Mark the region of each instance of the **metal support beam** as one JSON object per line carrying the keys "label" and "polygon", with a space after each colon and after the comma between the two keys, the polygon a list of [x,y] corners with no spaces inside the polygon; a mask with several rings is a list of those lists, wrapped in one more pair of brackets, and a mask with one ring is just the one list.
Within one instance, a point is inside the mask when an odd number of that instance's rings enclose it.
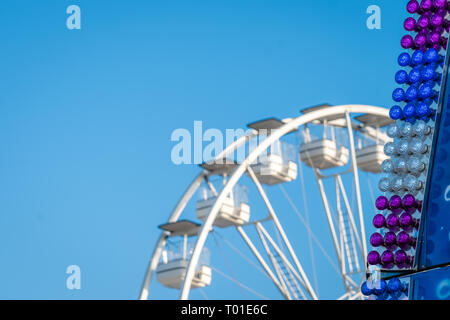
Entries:
{"label": "metal support beam", "polygon": [[316,179],[318,183],[319,189],[322,199],[323,204],[324,206],[327,219],[333,242],[338,260],[338,263],[341,264],[341,257],[340,253],[341,251],[337,237],[333,221],[331,214],[331,211],[329,206],[322,179],[320,178],[319,177],[315,168],[314,172],[316,173]]}
{"label": "metal support beam", "polygon": [[287,299],[289,299],[289,297],[284,291],[279,282],[266,262],[252,242],[241,226],[237,226],[236,228],[239,233],[244,241],[250,249],[267,274],[269,277],[274,283],[282,295]]}
{"label": "metal support beam", "polygon": [[[261,224],[257,224],[256,226],[259,233],[263,235],[270,243],[282,260],[282,261],[285,265],[294,275],[303,286],[307,289],[305,279],[302,278],[295,269],[289,261],[285,255],[270,236],[263,226]],[[306,298],[303,294],[303,296],[306,301]]]}
{"label": "metal support beam", "polygon": [[275,225],[279,231],[282,238],[293,260],[305,283],[305,287],[313,299],[316,300],[318,299],[300,263],[290,242],[287,237],[285,232],[279,221],[277,216],[265,192],[251,167],[249,166],[247,170],[251,178],[255,184],[260,194],[263,199],[270,214],[271,215]]}
{"label": "metal support beam", "polygon": [[341,177],[342,176],[337,176],[338,181],[341,192],[343,196],[344,201],[349,218],[353,232],[354,232],[357,242],[358,247],[360,251],[362,258],[363,256],[363,252],[361,240],[358,232],[356,226],[352,211],[349,202]]}
{"label": "metal support beam", "polygon": [[287,281],[281,272],[281,271],[272,253],[263,236],[258,228],[256,228],[257,231],[261,242],[274,268],[280,283],[286,295],[288,300],[292,300],[291,294],[286,284]]}
{"label": "metal support beam", "polygon": [[367,254],[367,247],[365,239],[366,239],[364,221],[361,196],[360,189],[359,179],[356,156],[354,137],[352,127],[350,116],[348,110],[345,114],[347,123],[347,127],[349,136],[350,147],[352,162],[353,173],[356,193],[359,218],[361,235],[364,260],[364,265],[366,260]]}

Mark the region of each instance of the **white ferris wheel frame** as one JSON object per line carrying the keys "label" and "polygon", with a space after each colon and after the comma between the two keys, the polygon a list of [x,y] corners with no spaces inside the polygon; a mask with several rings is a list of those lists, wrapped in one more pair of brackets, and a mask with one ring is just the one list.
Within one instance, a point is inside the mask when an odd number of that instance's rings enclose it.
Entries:
{"label": "white ferris wheel frame", "polygon": [[[189,261],[180,294],[180,300],[188,299],[196,268],[204,245],[218,213],[226,197],[232,190],[242,176],[247,172],[255,184],[267,207],[270,215],[279,231],[299,273],[296,273],[293,267],[285,258],[281,257],[308,292],[313,299],[318,299],[316,295],[270,203],[262,187],[250,166],[267,148],[287,134],[303,125],[329,117],[342,115],[345,119],[349,136],[351,160],[351,168],[353,172],[360,229],[360,242],[363,261],[365,261],[367,253],[365,230],[355,147],[353,128],[350,115],[355,113],[372,115],[389,118],[389,110],[385,108],[365,105],[343,105],[339,106],[333,106],[309,112],[289,121],[277,129],[271,131],[270,135],[260,143],[250,152],[245,160],[237,166],[218,195],[216,200],[199,231],[193,252]],[[153,274],[156,269],[164,246],[169,235],[165,230],[160,235],[152,254],[141,289],[140,300],[147,300],[149,295],[149,288]],[[208,177],[208,171],[203,170],[193,181],[186,190],[171,213],[167,222],[172,223],[177,221],[189,201],[197,190],[204,179]],[[238,232],[249,247],[268,275],[284,296],[289,299],[289,294],[283,291],[282,286],[246,234],[242,227],[237,227]],[[321,178],[319,178],[317,169],[315,172],[326,213],[338,259],[342,259],[336,234],[334,228],[330,211]],[[214,160],[222,159],[252,138],[258,136],[258,132],[254,130],[246,135],[241,137],[225,148]],[[259,233],[267,233],[259,222],[255,222]],[[271,241],[270,235],[267,240]],[[342,185],[342,181],[338,182]]]}

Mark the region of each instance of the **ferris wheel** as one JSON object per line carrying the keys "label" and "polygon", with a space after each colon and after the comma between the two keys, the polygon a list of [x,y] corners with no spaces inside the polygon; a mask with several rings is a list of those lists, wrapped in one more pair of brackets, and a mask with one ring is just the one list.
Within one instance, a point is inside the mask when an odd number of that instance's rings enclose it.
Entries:
{"label": "ferris wheel", "polygon": [[[201,164],[202,170],[188,187],[165,222],[158,227],[162,230],[151,256],[142,286],[140,299],[159,298],[149,293],[153,276],[161,286],[174,289],[175,298],[188,299],[192,290],[201,290],[214,285],[213,275],[226,277],[241,288],[255,293],[259,298],[267,297],[220,270],[210,262],[212,254],[216,254],[218,250],[208,251],[207,244],[213,238],[229,246],[252,267],[260,271],[266,282],[282,298],[291,300],[302,299],[319,299],[314,257],[323,253],[343,287],[335,299],[361,299],[360,286],[365,278],[366,258],[367,254],[363,204],[365,197],[373,196],[369,182],[369,192],[362,195],[361,176],[380,173],[381,162],[387,158],[383,150],[384,144],[390,140],[385,132],[385,127],[392,123],[388,109],[364,105],[349,105],[333,106],[325,104],[301,110],[301,115],[295,118],[282,119],[272,118],[250,123],[248,132],[237,139],[211,160]],[[287,232],[284,209],[280,211],[281,203],[292,210],[298,218],[294,233],[290,222],[291,233]],[[292,239],[300,234],[307,235],[310,253],[308,257],[304,256]],[[310,203],[316,196],[322,203],[314,203],[314,215],[321,215],[324,224],[316,226],[311,223]],[[220,233],[232,229],[239,241],[233,243]],[[313,259],[312,275],[305,272],[304,264]],[[300,184],[293,195],[288,186],[294,183]],[[327,251],[322,244],[327,241],[332,242]],[[309,175],[316,180],[314,184],[304,178]],[[315,232],[318,228],[322,231],[319,237]],[[374,208],[366,207],[369,215]],[[243,253],[244,249],[252,254]]]}

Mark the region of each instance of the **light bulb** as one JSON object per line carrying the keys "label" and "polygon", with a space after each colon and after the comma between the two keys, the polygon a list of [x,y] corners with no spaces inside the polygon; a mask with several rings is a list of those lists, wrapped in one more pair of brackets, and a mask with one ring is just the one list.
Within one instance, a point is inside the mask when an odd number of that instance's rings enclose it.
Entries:
{"label": "light bulb", "polygon": [[394,143],[392,142],[388,142],[390,143],[386,143],[384,147],[384,153],[388,156],[392,156],[396,154],[396,147]]}
{"label": "light bulb", "polygon": [[391,184],[390,179],[386,178],[381,178],[378,185],[380,191],[382,192],[386,192],[390,190],[391,188]]}
{"label": "light bulb", "polygon": [[381,167],[382,172],[387,173],[393,173],[395,168],[394,165],[393,161],[390,159],[386,159],[382,162]]}
{"label": "light bulb", "polygon": [[398,177],[393,177],[391,181],[391,187],[392,191],[396,192],[400,191],[403,187],[403,185],[404,183],[402,178]]}
{"label": "light bulb", "polygon": [[399,137],[400,135],[400,128],[394,123],[392,124],[391,124],[387,127],[387,131],[386,132],[388,136],[389,137],[393,139]]}
{"label": "light bulb", "polygon": [[401,140],[397,142],[396,147],[397,152],[399,155],[403,155],[407,154],[409,149],[408,142],[407,140],[401,139]]}
{"label": "light bulb", "polygon": [[414,154],[423,154],[427,152],[428,148],[428,146],[418,138],[415,138],[411,140],[409,144],[409,152],[413,153]]}
{"label": "light bulb", "polygon": [[394,164],[395,166],[395,171],[398,173],[403,173],[407,172],[407,165],[406,160],[400,158],[396,160]]}
{"label": "light bulb", "polygon": [[410,157],[407,161],[407,167],[410,172],[414,174],[417,174],[425,170],[425,164],[416,157]]}

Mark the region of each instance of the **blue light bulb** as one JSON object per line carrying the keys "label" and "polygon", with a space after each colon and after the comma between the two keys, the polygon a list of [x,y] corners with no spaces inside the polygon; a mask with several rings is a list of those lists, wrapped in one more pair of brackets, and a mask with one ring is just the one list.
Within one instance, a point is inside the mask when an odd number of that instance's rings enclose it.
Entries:
{"label": "blue light bulb", "polygon": [[417,116],[420,118],[424,117],[429,115],[431,111],[430,108],[427,103],[423,102],[419,102],[416,107],[416,109],[415,111]]}
{"label": "blue light bulb", "polygon": [[409,62],[413,65],[421,65],[424,61],[424,53],[422,51],[418,50],[414,52],[411,57],[411,62]]}
{"label": "blue light bulb", "polygon": [[400,70],[396,73],[395,77],[395,81],[399,84],[404,84],[408,82],[409,76],[408,78],[408,73],[404,70]]}
{"label": "blue light bulb", "polygon": [[365,281],[362,285],[361,287],[361,291],[365,296],[369,296],[373,294],[373,289],[372,285],[367,282],[369,281]]}
{"label": "blue light bulb", "polygon": [[431,66],[427,66],[423,68],[422,67],[421,78],[424,80],[429,81],[427,80],[432,80],[436,79],[437,75],[437,74],[435,70],[436,69]]}
{"label": "blue light bulb", "polygon": [[378,295],[376,295],[376,300],[387,300],[388,296],[388,295],[386,292]]}
{"label": "blue light bulb", "polygon": [[398,58],[398,64],[403,67],[408,66],[410,65],[411,59],[410,55],[408,53],[404,52],[405,53],[401,53]]}
{"label": "blue light bulb", "polygon": [[[415,117],[415,104],[413,103],[409,103],[404,107],[403,111],[403,115],[407,118],[411,118]],[[409,89],[408,90],[409,92]]]}
{"label": "blue light bulb", "polygon": [[416,83],[421,81],[421,71],[422,71],[421,67],[416,67],[412,69],[409,74],[409,81],[412,83]]}
{"label": "blue light bulb", "polygon": [[403,118],[403,112],[400,106],[396,105],[392,107],[391,106],[390,112],[390,116],[393,120],[397,120]]}
{"label": "blue light bulb", "polygon": [[374,284],[374,289],[373,289],[375,294],[377,295],[381,295],[386,292],[387,285],[385,280],[381,279],[381,280]]}
{"label": "blue light bulb", "polygon": [[405,100],[409,101],[413,101],[417,99],[419,95],[419,88],[416,86],[410,86],[406,91],[405,96]]}
{"label": "blue light bulb", "polygon": [[388,286],[387,288],[389,293],[394,293],[402,290],[402,285],[401,281],[397,278],[393,278],[388,282]]}
{"label": "blue light bulb", "polygon": [[440,58],[440,56],[437,50],[433,48],[431,48],[427,50],[424,55],[424,61],[427,63],[439,62]]}
{"label": "blue light bulb", "polygon": [[[427,84],[425,84],[421,86],[419,90],[419,97],[423,99],[429,98],[433,96],[433,90],[431,86]],[[400,97],[400,93],[398,93],[398,97]]]}
{"label": "blue light bulb", "polygon": [[405,91],[401,88],[396,88],[393,92],[392,96],[393,100],[397,102],[401,102],[401,101],[405,100]]}

